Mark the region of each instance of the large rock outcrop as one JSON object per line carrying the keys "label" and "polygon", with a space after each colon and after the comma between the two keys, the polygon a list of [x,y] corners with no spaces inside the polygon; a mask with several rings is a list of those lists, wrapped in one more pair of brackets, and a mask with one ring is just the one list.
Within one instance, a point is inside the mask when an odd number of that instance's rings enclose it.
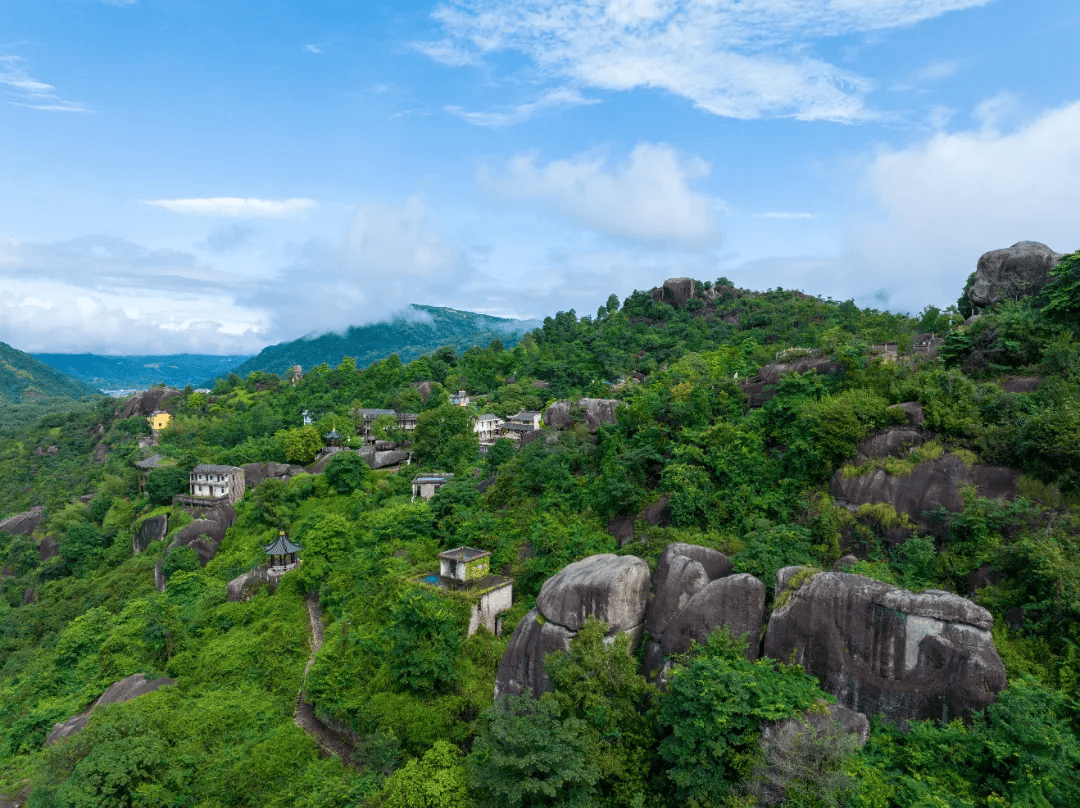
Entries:
{"label": "large rock outcrop", "polygon": [[616,411],[622,402],[612,399],[581,398],[574,404],[566,400],[553,402],[544,412],[543,421],[546,426],[556,429],[566,429],[571,427],[576,420],[582,421],[588,429],[594,430],[602,424],[616,424]]}
{"label": "large rock outcrop", "polygon": [[703,644],[716,627],[723,625],[734,635],[748,637],[747,657],[753,659],[758,656],[760,634],[764,619],[766,589],[761,581],[749,574],[732,575],[733,567],[726,555],[712,549],[684,543],[672,543],[666,548],[656,567],[646,621],[649,643],[646,650],[644,667],[647,674],[654,674],[662,669],[668,656],[688,650],[692,640]]}
{"label": "large rock outcrop", "polygon": [[979,259],[972,283],[967,292],[968,300],[976,307],[992,306],[1001,300],[1013,300],[1038,293],[1048,283],[1050,271],[1063,256],[1044,244],[1032,241],[1021,241],[1007,248],[993,250],[983,254]]}
{"label": "large rock outcrop", "polygon": [[0,530],[13,535],[30,535],[45,521],[45,510],[43,506],[37,505],[28,511],[13,515],[0,522]]}
{"label": "large rock outcrop", "polygon": [[279,479],[286,482],[298,473],[305,473],[305,469],[301,466],[291,465],[275,462],[266,463],[253,463],[242,465],[245,475],[245,482],[248,489],[254,488],[267,479]]}
{"label": "large rock outcrop", "polygon": [[866,503],[888,503],[899,513],[905,513],[913,523],[927,526],[928,514],[940,506],[952,512],[959,512],[963,506],[962,486],[974,486],[980,496],[993,499],[1011,499],[1016,496],[1019,474],[1016,470],[1005,467],[978,465],[969,466],[956,456],[947,453],[937,458],[917,465],[911,473],[904,476],[894,476],[881,467],[859,476],[845,477],[842,469],[836,471],[831,482],[831,492],[840,504],[854,507]]}
{"label": "large rock outcrop", "polygon": [[775,395],[775,387],[783,376],[790,373],[804,374],[812,370],[821,375],[829,375],[837,373],[842,370],[842,365],[825,357],[817,356],[803,356],[790,361],[771,363],[763,366],[754,379],[743,382],[741,386],[748,399],[748,406],[753,407],[761,407]]}
{"label": "large rock outcrop", "polygon": [[1007,683],[1004,667],[991,638],[992,617],[985,609],[959,596],[935,590],[915,594],[866,577],[838,572],[821,572],[801,583],[771,615],[765,639],[765,656],[797,662],[818,679],[824,691],[834,694],[841,705],[868,715],[880,714],[897,721],[930,719],[946,721],[967,717],[991,704]]}
{"label": "large rock outcrop", "polygon": [[535,608],[518,622],[498,670],[495,686],[495,697],[529,691],[537,695],[551,688],[543,668],[544,655],[555,650],[568,650],[570,641],[592,616],[607,623],[609,637],[624,632],[635,642],[643,630],[650,580],[648,563],[638,557],[601,554],[568,565],[543,585]]}
{"label": "large rock outcrop", "polygon": [[175,685],[175,680],[165,677],[149,680],[142,674],[134,674],[113,684],[85,711],[55,725],[44,743],[46,747],[51,746],[66,737],[76,734],[84,728],[93,710],[104,705],[126,702],[166,686]]}
{"label": "large rock outcrop", "polygon": [[153,388],[131,397],[120,407],[116,411],[117,416],[122,419],[138,415],[148,417],[154,412],[161,409],[164,402],[169,399],[180,395],[180,391],[170,388]]}
{"label": "large rock outcrop", "polygon": [[169,549],[170,551],[179,546],[189,547],[198,554],[201,566],[205,566],[214,556],[228,528],[236,521],[237,513],[230,503],[221,503],[206,511],[201,518],[195,520],[179,530],[175,535]]}
{"label": "large rock outcrop", "polygon": [[271,594],[276,591],[278,578],[269,574],[268,570],[264,566],[239,575],[227,584],[227,601],[232,602],[237,602],[249,600],[259,591],[264,588],[268,589]]}
{"label": "large rock outcrop", "polygon": [[904,450],[918,446],[930,440],[933,436],[914,427],[907,426],[889,428],[866,439],[859,444],[856,451],[855,464],[860,465],[872,459],[883,458],[889,456],[899,456]]}
{"label": "large rock outcrop", "polygon": [[146,550],[152,542],[164,540],[168,529],[168,515],[163,514],[145,518],[133,536],[132,543],[132,550],[135,555]]}

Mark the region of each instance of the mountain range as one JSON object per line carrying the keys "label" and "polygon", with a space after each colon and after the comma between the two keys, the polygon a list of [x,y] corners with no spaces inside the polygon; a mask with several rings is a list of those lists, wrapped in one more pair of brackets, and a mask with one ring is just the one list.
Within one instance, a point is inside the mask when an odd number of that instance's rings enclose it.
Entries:
{"label": "mountain range", "polygon": [[254,371],[260,371],[283,375],[293,366],[300,365],[305,371],[324,362],[335,367],[346,356],[353,357],[360,369],[395,352],[404,363],[444,346],[451,346],[460,352],[474,346],[484,346],[499,338],[507,348],[515,345],[525,333],[541,325],[541,321],[504,318],[447,308],[413,304],[406,311],[395,316],[389,321],[348,328],[344,333],[327,333],[270,346],[231,371],[243,377]]}

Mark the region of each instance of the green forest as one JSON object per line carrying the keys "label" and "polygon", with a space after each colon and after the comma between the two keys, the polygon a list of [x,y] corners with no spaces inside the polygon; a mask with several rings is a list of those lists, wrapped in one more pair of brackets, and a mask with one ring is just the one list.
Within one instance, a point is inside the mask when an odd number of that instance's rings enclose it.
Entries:
{"label": "green forest", "polygon": [[[0,516],[44,506],[42,523],[30,534],[0,534],[0,806],[363,806],[455,808],[474,806],[857,806],[861,808],[1064,808],[1080,804],[1080,257],[1073,252],[1039,294],[1001,302],[965,325],[966,303],[907,316],[786,290],[746,291],[723,279],[694,283],[693,295],[676,306],[657,290],[610,297],[593,313],[559,312],[515,344],[449,345],[406,362],[396,354],[359,368],[354,357],[313,366],[294,384],[264,370],[218,379],[210,394],[185,389],[161,404],[173,417],[152,447],[145,415],[120,418],[122,401],[93,397],[25,416],[0,431]],[[892,722],[874,716],[865,747],[838,730],[797,734],[790,742],[769,741],[762,730],[785,718],[821,714],[835,698],[797,664],[744,655],[746,641],[721,630],[672,659],[665,683],[642,675],[643,649],[594,620],[545,662],[551,692],[492,700],[497,669],[517,621],[533,608],[544,582],[572,562],[600,553],[638,556],[653,566],[673,541],[713,548],[765,583],[769,611],[791,594],[773,590],[777,569],[794,565],[829,571],[846,554],[858,558],[847,571],[917,592],[930,588],[969,597],[993,615],[993,639],[1009,679],[993,705],[963,720]],[[912,518],[884,504],[842,508],[830,492],[830,482],[882,467],[896,478],[945,453],[963,462],[1018,471],[1017,497],[999,501],[964,486],[962,506]],[[186,491],[191,467],[269,462],[306,466],[309,472],[259,482],[236,506],[237,517],[209,562],[170,542],[193,518],[171,498]],[[437,569],[437,553],[463,545],[491,552],[491,569],[515,580],[502,637],[481,629],[468,638],[469,601],[414,580]],[[482,454],[471,420],[477,413],[507,415],[584,397],[620,400],[615,423],[545,430],[519,448],[504,438]],[[358,438],[366,407],[419,413],[416,429],[406,437],[379,423],[382,438],[411,440],[409,466],[373,471],[352,451],[335,454],[321,471],[313,467],[328,432]],[[227,584],[266,561],[263,549],[283,531],[302,548],[300,566],[246,600],[230,601]],[[112,683],[137,673],[176,681],[131,701],[96,708],[83,731],[45,747],[52,726],[88,708]],[[927,441],[899,456],[857,463],[861,442],[905,420],[907,402],[921,404]],[[293,720],[300,688],[319,721],[347,744],[346,754],[329,755]],[[794,356],[818,357],[821,372],[787,373],[756,400],[746,387],[766,366]],[[422,471],[454,474],[430,501],[413,500],[411,480]],[[168,515],[167,535],[132,553],[148,519]],[[326,636],[307,670],[313,631],[308,606],[320,613]],[[621,547],[608,526],[632,521],[633,537]],[[147,473],[134,465],[153,453],[162,459]],[[459,389],[473,398],[467,409],[449,403]],[[982,568],[993,572],[974,592],[969,579]],[[921,350],[927,334],[942,338],[935,351]]]}

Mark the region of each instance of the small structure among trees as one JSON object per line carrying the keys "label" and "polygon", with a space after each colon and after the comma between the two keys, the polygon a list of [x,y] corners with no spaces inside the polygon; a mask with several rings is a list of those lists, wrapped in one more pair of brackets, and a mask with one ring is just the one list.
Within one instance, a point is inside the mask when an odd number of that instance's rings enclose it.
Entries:
{"label": "small structure among trees", "polygon": [[328,454],[337,452],[342,449],[342,445],[343,435],[336,430],[336,428],[332,428],[330,432],[324,435],[325,447],[324,451]]}
{"label": "small structure among trees", "polygon": [[440,570],[438,575],[429,575],[418,579],[423,583],[466,593],[472,602],[469,627],[467,636],[472,636],[481,624],[498,637],[502,632],[502,615],[511,608],[513,579],[505,576],[491,575],[490,570],[491,552],[465,546],[439,553]]}
{"label": "small structure among trees", "polygon": [[244,498],[244,470],[236,466],[216,466],[212,463],[200,463],[197,467],[193,468],[188,476],[189,498],[203,500],[194,504],[205,504],[205,500],[224,500],[233,505]]}
{"label": "small structure among trees", "polygon": [[268,569],[271,574],[282,574],[297,567],[299,563],[298,554],[303,548],[288,539],[284,531],[280,531],[276,540],[263,548],[270,559]]}
{"label": "small structure among trees", "polygon": [[422,497],[425,501],[429,501],[439,489],[448,483],[455,476],[451,473],[445,473],[443,474],[429,474],[416,477],[412,483],[412,497],[411,501],[415,501],[417,497]]}

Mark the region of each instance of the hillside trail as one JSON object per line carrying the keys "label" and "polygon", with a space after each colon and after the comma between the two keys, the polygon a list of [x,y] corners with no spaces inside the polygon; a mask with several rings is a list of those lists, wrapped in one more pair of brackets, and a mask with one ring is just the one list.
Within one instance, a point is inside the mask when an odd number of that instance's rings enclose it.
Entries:
{"label": "hillside trail", "polygon": [[322,646],[324,638],[324,627],[322,623],[316,594],[312,593],[308,597],[306,602],[311,628],[312,638],[311,643],[312,649],[304,669],[304,677],[298,692],[294,714],[294,723],[314,740],[319,747],[327,754],[337,756],[345,766],[355,769],[359,768],[352,760],[353,747],[336,733],[319,720],[310,704],[304,699],[304,688],[307,676],[314,661],[315,655]]}

